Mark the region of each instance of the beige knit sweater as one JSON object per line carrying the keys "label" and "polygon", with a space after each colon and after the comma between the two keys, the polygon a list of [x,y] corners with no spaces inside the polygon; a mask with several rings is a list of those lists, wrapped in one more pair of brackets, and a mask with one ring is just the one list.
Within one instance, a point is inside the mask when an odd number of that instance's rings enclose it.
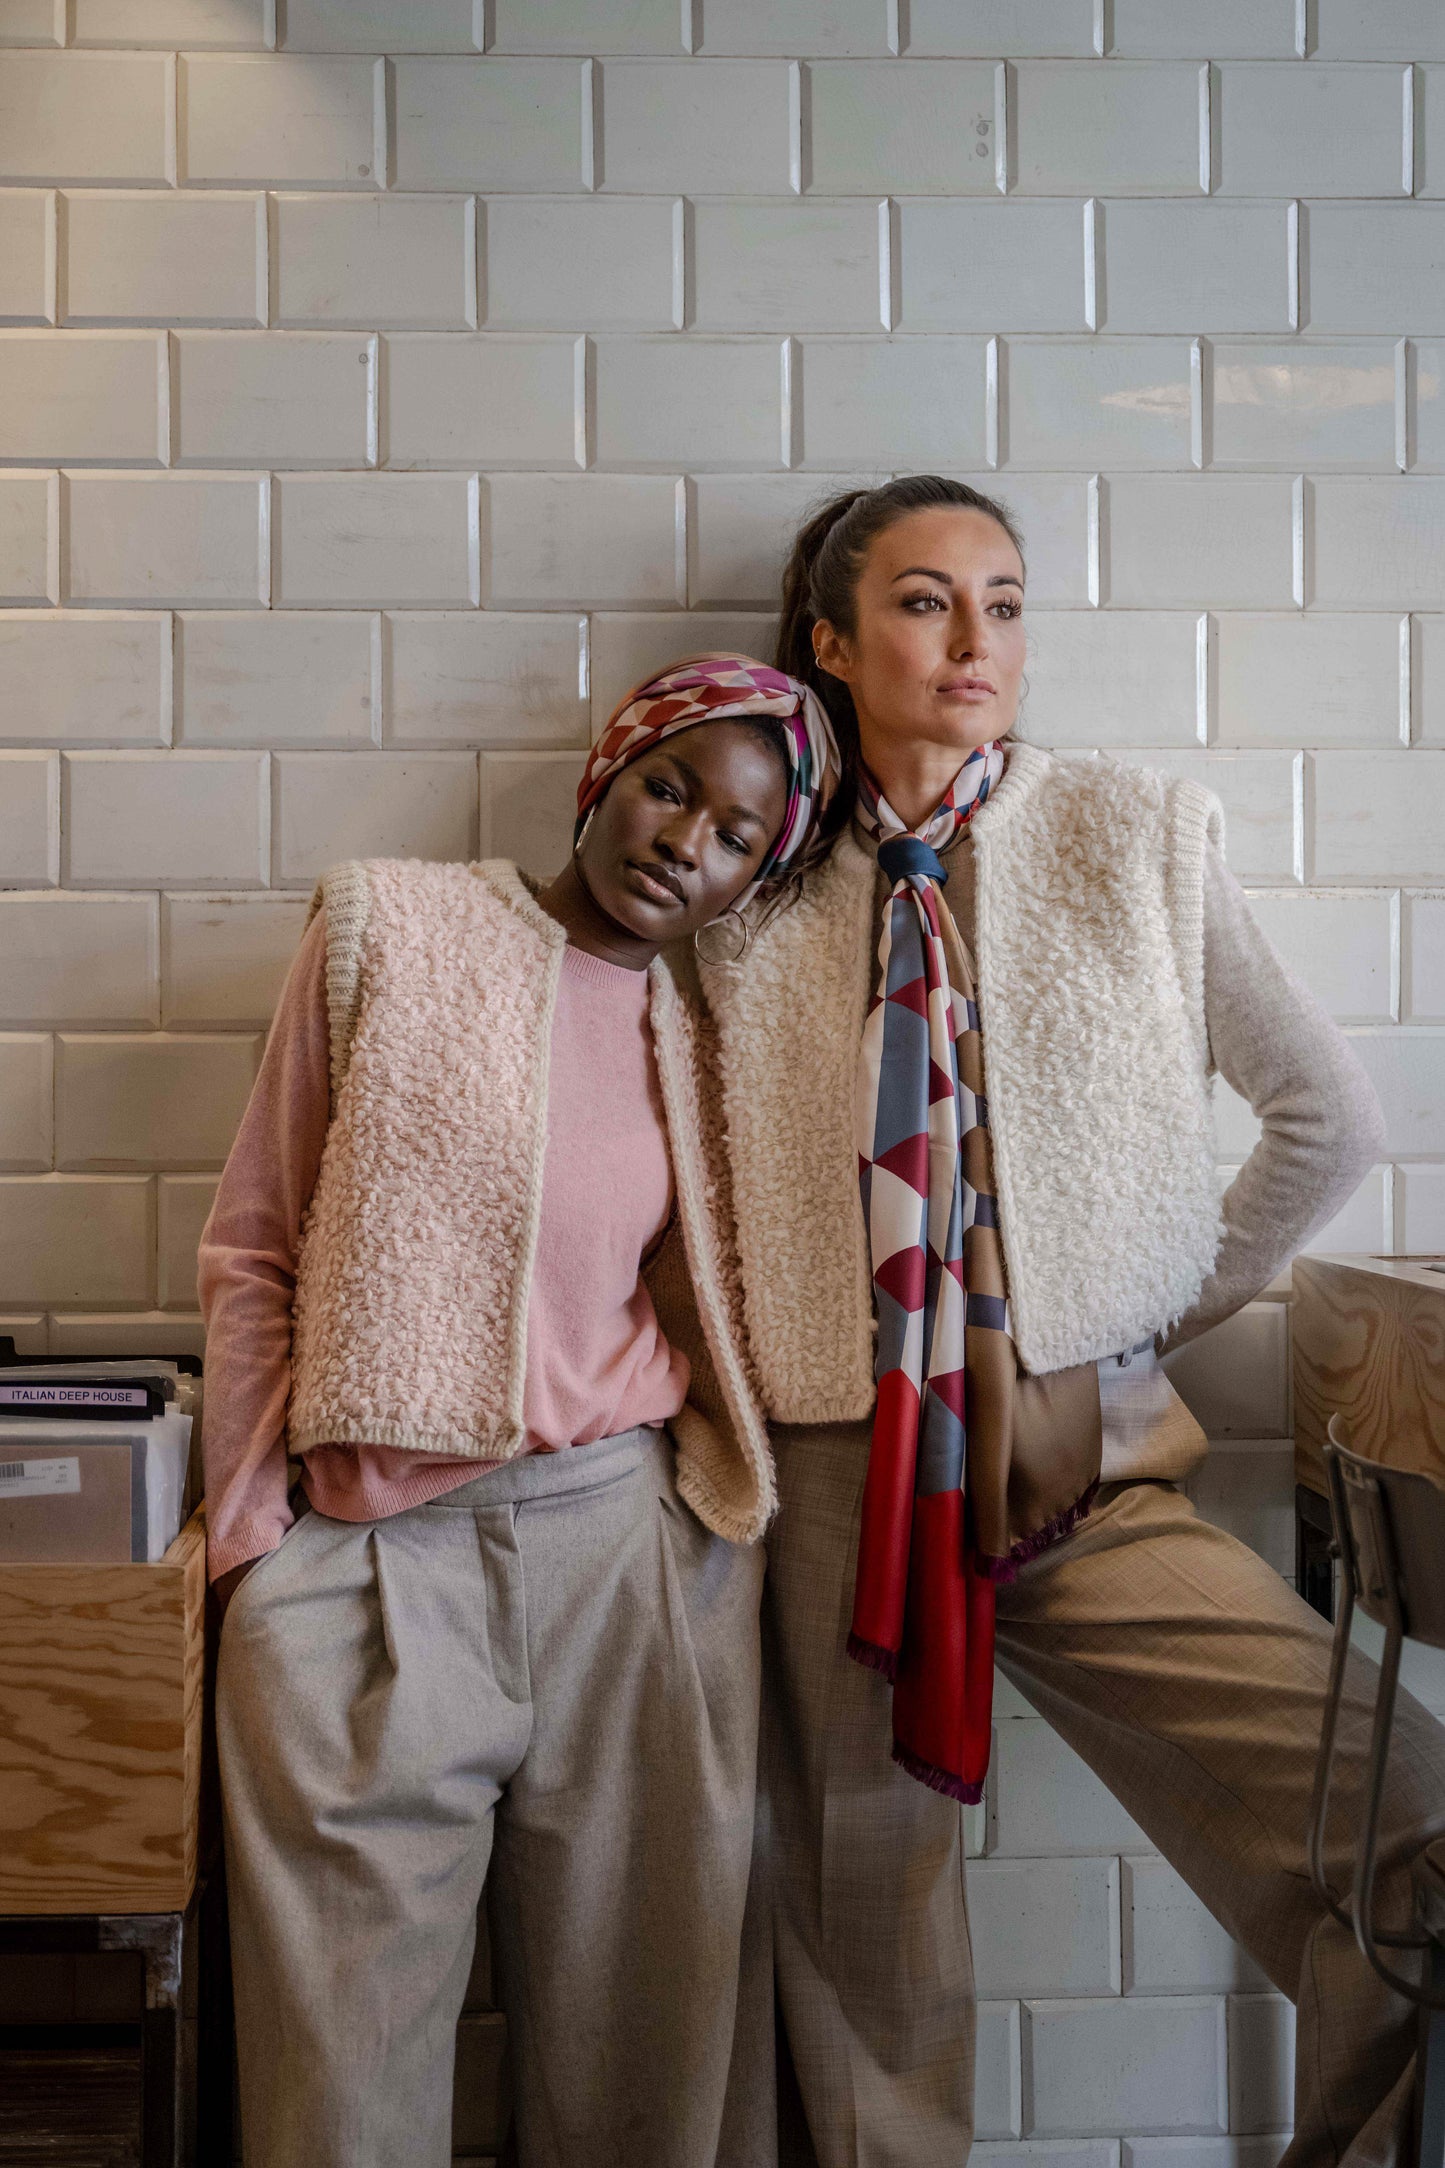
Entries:
{"label": "beige knit sweater", "polygon": [[[547,1124],[548,1048],[565,936],[510,862],[464,865],[378,860],[336,868],[317,893],[327,912],[333,1115],[299,1250],[287,1443],[294,1454],[324,1443],[366,1444],[483,1460],[510,1458],[522,1444],[528,1293],[538,1233]],[[650,1014],[677,1196],[677,1224],[646,1276],[663,1333],[693,1366],[688,1403],[674,1421],[680,1493],[709,1527],[736,1542],[756,1539],[775,1505],[771,1463],[744,1342],[725,1165],[704,1082],[706,1028],[660,959],[649,973]]]}

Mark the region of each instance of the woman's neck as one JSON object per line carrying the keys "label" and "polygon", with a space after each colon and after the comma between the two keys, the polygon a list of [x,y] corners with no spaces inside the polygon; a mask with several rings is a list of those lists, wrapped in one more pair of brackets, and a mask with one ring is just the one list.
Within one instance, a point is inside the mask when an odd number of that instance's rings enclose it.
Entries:
{"label": "woman's neck", "polygon": [[922,826],[942,802],[973,749],[919,742],[869,746],[867,731],[861,733],[863,760],[889,807],[911,830]]}
{"label": "woman's neck", "polygon": [[582,878],[574,856],[555,879],[537,895],[538,905],[563,927],[569,944],[586,954],[622,968],[644,972],[659,953],[659,946],[625,929],[600,909]]}

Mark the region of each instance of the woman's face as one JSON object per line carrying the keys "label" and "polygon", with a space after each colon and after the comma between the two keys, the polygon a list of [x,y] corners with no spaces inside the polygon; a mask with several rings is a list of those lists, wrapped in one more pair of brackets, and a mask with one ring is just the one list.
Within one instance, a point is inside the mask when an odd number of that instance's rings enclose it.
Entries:
{"label": "woman's face", "polygon": [[660,945],[687,936],[724,913],[755,878],[781,829],[787,808],[787,786],[780,753],[736,720],[700,724],[669,737],[620,771],[596,808],[577,856],[578,870],[595,904],[616,924],[641,939]]}
{"label": "woman's face", "polygon": [[997,521],[974,509],[939,507],[907,513],[877,536],[867,551],[854,596],[854,631],[846,635],[824,622],[814,628],[814,643],[819,665],[848,684],[857,711],[863,757],[874,773],[882,774],[905,747],[929,746],[957,752],[960,759],[975,747],[1004,737],[1016,721],[1024,662],[1023,567],[1018,550]]}

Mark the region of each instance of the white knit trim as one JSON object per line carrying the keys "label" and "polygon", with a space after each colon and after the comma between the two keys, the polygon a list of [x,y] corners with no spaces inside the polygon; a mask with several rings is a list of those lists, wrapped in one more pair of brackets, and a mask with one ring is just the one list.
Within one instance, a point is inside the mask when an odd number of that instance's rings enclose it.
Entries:
{"label": "white knit trim", "polygon": [[[536,902],[539,886],[510,860],[496,859],[476,863],[469,870],[539,938],[548,950],[542,993],[544,1012],[536,1089],[543,1109],[549,1103],[552,1029],[567,943],[564,928]],[[520,1436],[523,1431],[527,1341],[531,1291],[540,1232],[541,1205],[548,1126],[544,1118],[536,1124],[524,1205],[524,1236],[518,1247],[511,1301],[507,1356],[507,1422]]]}
{"label": "white knit trim", "polygon": [[800,896],[768,924],[740,965],[704,967],[699,976],[718,1029],[746,1322],[770,1418],[785,1423],[851,1421],[866,1418],[874,1406],[872,1274],[857,1179],[855,1120],[859,1045],[876,968],[871,937],[876,865],[846,830]]}
{"label": "white knit trim", "polygon": [[1215,795],[1190,779],[1175,779],[1169,792],[1169,891],[1178,935],[1186,1001],[1198,1024],[1197,1042],[1201,1061],[1208,1065],[1209,1057],[1204,1002],[1204,926],[1203,919],[1204,861],[1207,842],[1223,852],[1225,839],[1223,808]]}
{"label": "white knit trim", "polygon": [[364,1421],[338,1414],[303,1427],[288,1426],[287,1451],[293,1458],[324,1445],[374,1446],[446,1457],[498,1462],[516,1457],[526,1437],[521,1427],[501,1426],[484,1437],[470,1431],[445,1426],[426,1428],[408,1422],[368,1416]]}
{"label": "white knit trim", "polygon": [[[724,1501],[725,1457],[714,1471],[708,1465],[716,1435],[704,1421],[673,1420],[679,1448],[679,1488],[706,1524],[735,1541],[755,1541],[777,1505],[771,1453],[722,1295],[715,1215],[705,1188],[703,1154],[673,1151],[678,1216],[702,1329],[753,1495],[752,1512],[742,1516]],[[671,1138],[698,1136],[697,1079],[688,1062],[689,1036],[686,1007],[664,960],[659,957],[649,969],[650,1009],[659,1078]]]}
{"label": "white knit trim", "polygon": [[560,951],[566,947],[567,937],[562,925],[539,905],[537,898],[542,885],[509,860],[495,859],[473,863],[468,870],[529,927],[548,948]]}
{"label": "white knit trim", "polygon": [[308,913],[308,925],[324,905],[326,913],[326,978],[330,1058],[330,1095],[333,1114],[348,1068],[361,1002],[362,948],[371,905],[371,894],[365,861],[348,861],[331,868],[316,886]]}

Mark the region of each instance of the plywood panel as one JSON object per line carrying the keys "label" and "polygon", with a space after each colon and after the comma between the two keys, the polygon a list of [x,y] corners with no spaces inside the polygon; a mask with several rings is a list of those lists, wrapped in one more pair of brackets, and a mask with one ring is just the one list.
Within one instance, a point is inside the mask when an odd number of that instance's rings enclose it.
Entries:
{"label": "plywood panel", "polygon": [[176,1912],[185,1908],[195,1881],[204,1653],[205,1541],[203,1514],[196,1513],[158,1564],[2,1566],[0,1579],[0,1913]]}
{"label": "plywood panel", "polygon": [[1445,1274],[1429,1269],[1441,1260],[1307,1257],[1295,1261],[1293,1316],[1296,1478],[1313,1489],[1326,1490],[1323,1451],[1330,1416],[1338,1412],[1344,1421],[1353,1451],[1391,1466],[1430,1474],[1445,1485]]}

